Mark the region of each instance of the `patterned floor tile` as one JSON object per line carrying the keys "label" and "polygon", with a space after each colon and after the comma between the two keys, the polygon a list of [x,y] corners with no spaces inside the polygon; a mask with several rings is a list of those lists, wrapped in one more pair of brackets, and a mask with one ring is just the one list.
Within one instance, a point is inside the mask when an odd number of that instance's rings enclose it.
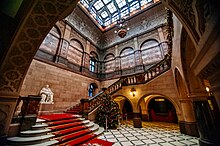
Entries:
{"label": "patterned floor tile", "polygon": [[184,140],[179,142],[183,143],[187,145],[192,145],[196,143],[186,140]]}
{"label": "patterned floor tile", "polygon": [[121,142],[121,145],[124,146],[133,146],[133,144],[129,141],[125,142]]}
{"label": "patterned floor tile", "polygon": [[128,137],[126,138],[130,140],[130,141],[134,140],[138,140],[139,139],[134,136],[130,137]]}
{"label": "patterned floor tile", "polygon": [[169,142],[175,146],[186,146],[186,145],[180,142],[177,141],[173,142]]}
{"label": "patterned floor tile", "polygon": [[160,138],[163,140],[167,142],[176,141],[174,139],[168,138]]}
{"label": "patterned floor tile", "polygon": [[133,126],[133,122],[131,121],[127,121],[128,125],[121,125],[120,129],[114,130],[109,130],[108,132],[104,132],[104,134],[98,138],[114,142],[115,142],[113,146],[198,146],[198,138],[189,136],[187,135],[181,134],[179,130],[179,126],[176,124],[169,123],[155,122],[143,122],[143,128],[134,128]]}
{"label": "patterned floor tile", "polygon": [[113,146],[120,146],[122,145],[118,142],[116,143],[114,143]]}
{"label": "patterned floor tile", "polygon": [[117,138],[119,142],[126,141],[128,141],[128,139],[124,137],[122,138]]}
{"label": "patterned floor tile", "polygon": [[130,133],[123,134],[125,135],[123,136],[127,137],[134,136]]}
{"label": "patterned floor tile", "polygon": [[126,137],[124,135],[120,134],[116,134],[115,137],[117,138]]}
{"label": "patterned floor tile", "polygon": [[167,142],[161,139],[157,138],[155,139],[151,139],[157,143],[162,143]]}
{"label": "patterned floor tile", "polygon": [[154,144],[156,142],[154,141],[153,141],[149,139],[147,140],[141,140],[146,144]]}
{"label": "patterned floor tile", "polygon": [[112,142],[117,142],[119,141],[115,138],[108,138],[107,141]]}
{"label": "patterned floor tile", "polygon": [[114,138],[114,135],[105,135],[105,138],[108,138],[106,139],[110,138]]}
{"label": "patterned floor tile", "polygon": [[139,140],[134,140],[136,141],[130,141],[135,145],[144,145],[145,143]]}

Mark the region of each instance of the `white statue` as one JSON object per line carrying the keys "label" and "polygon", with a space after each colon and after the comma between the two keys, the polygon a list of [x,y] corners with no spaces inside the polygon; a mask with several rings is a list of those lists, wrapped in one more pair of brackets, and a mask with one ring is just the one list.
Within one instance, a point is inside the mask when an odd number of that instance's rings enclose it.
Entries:
{"label": "white statue", "polygon": [[46,85],[46,87],[43,87],[40,92],[41,98],[42,96],[41,103],[53,103],[53,96],[54,94],[49,87],[49,85]]}

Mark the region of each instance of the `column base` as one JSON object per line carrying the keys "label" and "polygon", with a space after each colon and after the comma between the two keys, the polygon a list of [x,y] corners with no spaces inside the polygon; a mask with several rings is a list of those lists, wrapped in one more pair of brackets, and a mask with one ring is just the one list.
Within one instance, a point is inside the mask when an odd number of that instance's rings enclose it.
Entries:
{"label": "column base", "polygon": [[186,134],[192,136],[199,137],[198,128],[197,127],[197,123],[195,122],[191,122],[179,121],[180,132],[184,134]]}
{"label": "column base", "polygon": [[141,118],[133,118],[134,129],[135,128],[142,128],[142,123]]}
{"label": "column base", "polygon": [[202,146],[216,146],[220,144],[220,140],[212,141],[208,139],[206,139],[200,138],[199,141],[199,145]]}

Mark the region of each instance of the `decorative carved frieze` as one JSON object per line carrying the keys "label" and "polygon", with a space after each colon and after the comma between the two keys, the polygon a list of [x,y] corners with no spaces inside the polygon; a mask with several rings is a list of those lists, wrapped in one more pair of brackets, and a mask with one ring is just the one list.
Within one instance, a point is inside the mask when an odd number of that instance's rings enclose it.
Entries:
{"label": "decorative carved frieze", "polygon": [[19,32],[15,36],[8,51],[4,60],[0,67],[1,72],[0,73],[0,92],[5,92],[3,93],[8,94],[11,92],[18,92],[21,85],[26,72],[30,64],[32,59],[41,43],[49,31],[58,19],[62,19],[64,17],[63,14],[67,14],[72,11],[72,10],[76,5],[78,1],[68,0],[61,1],[57,0],[53,1],[49,0],[45,0],[43,1],[33,1],[31,5],[32,5],[33,9],[28,12],[26,18],[24,19]]}

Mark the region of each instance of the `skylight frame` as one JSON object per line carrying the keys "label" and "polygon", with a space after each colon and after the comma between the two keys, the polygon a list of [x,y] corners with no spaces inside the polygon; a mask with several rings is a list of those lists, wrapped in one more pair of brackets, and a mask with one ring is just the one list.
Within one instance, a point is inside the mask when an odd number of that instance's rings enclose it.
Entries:
{"label": "skylight frame", "polygon": [[[79,2],[91,15],[97,23],[98,25],[104,29],[109,26],[113,24],[120,19],[123,18],[133,15],[133,12],[135,12],[139,11],[143,9],[143,6],[150,4],[148,3],[153,3],[153,0],[80,0],[80,2]],[[117,18],[114,16],[118,15]]]}

